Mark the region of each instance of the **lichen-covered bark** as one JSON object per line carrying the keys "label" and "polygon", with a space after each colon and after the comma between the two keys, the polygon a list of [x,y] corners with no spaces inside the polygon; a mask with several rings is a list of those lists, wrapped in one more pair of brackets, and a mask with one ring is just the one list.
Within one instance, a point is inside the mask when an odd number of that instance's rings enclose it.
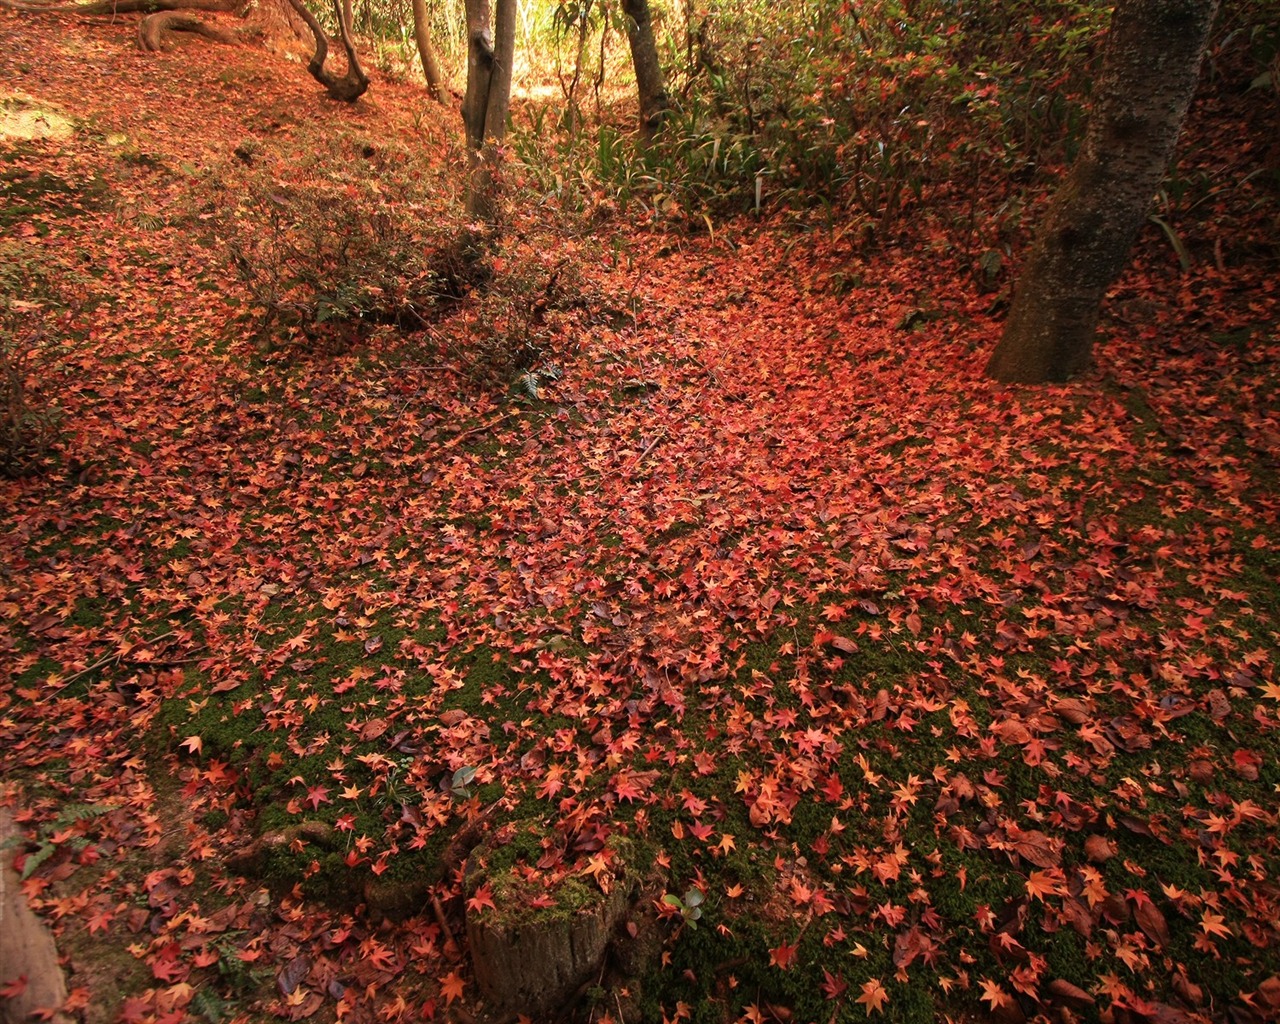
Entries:
{"label": "lichen-covered bark", "polygon": [[1022,272],[1005,331],[987,366],[988,375],[1004,382],[1063,381],[1088,365],[1104,292],[1125,266],[1130,250],[1168,166],[1194,89],[1218,0],[1121,0],[1114,12],[1082,151],[1051,203]]}
{"label": "lichen-covered bark", "polygon": [[622,0],[637,87],[641,118],[641,129],[646,137],[652,136],[660,127],[670,105],[666,92],[647,0]]}

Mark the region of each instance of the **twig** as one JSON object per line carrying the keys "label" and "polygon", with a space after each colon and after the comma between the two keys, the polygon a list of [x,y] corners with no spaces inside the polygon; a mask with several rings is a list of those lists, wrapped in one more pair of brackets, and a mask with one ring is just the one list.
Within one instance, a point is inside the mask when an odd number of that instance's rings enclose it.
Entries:
{"label": "twig", "polygon": [[[69,685],[79,679],[94,672],[111,663],[122,661],[134,652],[138,647],[150,646],[175,635],[175,631],[170,631],[147,641],[141,641],[131,645],[125,650],[107,656],[71,676],[64,681],[63,686]],[[160,664],[155,661],[148,664]]]}
{"label": "twig", "polygon": [[455,447],[470,437],[487,432],[506,420],[511,418],[516,414],[513,412],[507,412],[486,423],[456,435],[441,447],[440,451],[446,451]]}
{"label": "twig", "polygon": [[652,451],[665,439],[666,435],[665,427],[646,447],[632,463],[628,470],[628,475],[635,472]]}
{"label": "twig", "polygon": [[432,906],[436,918],[444,937],[443,951],[447,956],[452,957],[457,955],[459,951],[450,928],[442,905],[438,896],[433,894],[431,898]]}

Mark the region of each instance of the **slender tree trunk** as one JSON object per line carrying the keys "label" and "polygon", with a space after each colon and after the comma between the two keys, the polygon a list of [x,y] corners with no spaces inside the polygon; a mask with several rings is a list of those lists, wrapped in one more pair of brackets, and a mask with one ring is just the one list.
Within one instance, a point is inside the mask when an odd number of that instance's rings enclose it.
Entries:
{"label": "slender tree trunk", "polygon": [[466,204],[468,215],[490,224],[496,217],[494,170],[498,157],[498,149],[504,136],[509,106],[517,9],[516,0],[496,0],[496,41],[494,35],[488,0],[466,0],[468,32],[468,80],[462,111],[469,157],[469,170]]}
{"label": "slender tree trunk", "polygon": [[669,100],[666,92],[649,9],[648,0],[622,0],[639,99],[642,132],[646,138],[652,137],[660,127],[669,109]]}
{"label": "slender tree trunk", "polygon": [[1082,150],[1051,203],[1024,267],[1004,333],[987,366],[988,375],[998,380],[1034,383],[1064,380],[1088,365],[1104,292],[1126,265],[1131,248],[1169,164],[1195,85],[1218,0],[1120,0],[1114,12]]}
{"label": "slender tree trunk", "polygon": [[429,21],[425,0],[412,0],[412,10],[414,34],[429,93],[438,102],[443,105],[447,103],[447,97],[440,69],[430,40]]}

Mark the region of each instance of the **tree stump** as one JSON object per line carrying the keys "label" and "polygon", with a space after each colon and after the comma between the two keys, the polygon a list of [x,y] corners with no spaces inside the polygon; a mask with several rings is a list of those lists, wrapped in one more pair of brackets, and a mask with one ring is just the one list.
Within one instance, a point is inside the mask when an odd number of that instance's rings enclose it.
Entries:
{"label": "tree stump", "polygon": [[485,999],[498,1011],[538,1015],[559,1010],[598,973],[614,931],[628,909],[625,894],[616,891],[584,907],[565,913],[547,912],[527,918],[504,920],[501,913],[480,917],[468,911],[467,932],[476,980]]}
{"label": "tree stump", "polygon": [[0,864],[0,985],[26,978],[24,989],[13,997],[0,999],[0,1024],[27,1022],[36,1011],[52,1015],[41,1018],[65,1024],[70,1018],[58,1011],[67,997],[67,989],[52,935],[31,910],[21,891],[21,879],[10,863],[13,855],[8,842],[19,837],[8,810],[0,807],[0,844],[6,851]]}
{"label": "tree stump", "polygon": [[530,907],[529,882],[508,872],[483,878],[483,868],[469,883],[484,882],[492,887],[495,907],[477,911],[468,903],[466,927],[476,982],[494,1018],[517,1013],[534,1016],[553,1013],[565,1007],[585,985],[598,977],[616,931],[630,909],[634,886],[625,875],[625,866],[619,864],[617,877],[611,878],[607,895],[593,880],[574,875],[564,880],[550,893],[556,905],[540,909]]}

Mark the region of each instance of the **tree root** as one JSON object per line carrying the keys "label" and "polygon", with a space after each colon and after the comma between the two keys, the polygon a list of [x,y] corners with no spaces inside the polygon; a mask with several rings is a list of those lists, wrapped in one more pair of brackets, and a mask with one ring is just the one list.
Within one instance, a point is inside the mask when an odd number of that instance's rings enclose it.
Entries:
{"label": "tree root", "polygon": [[138,41],[141,49],[152,52],[164,49],[171,35],[178,32],[189,32],[222,44],[235,45],[240,40],[236,32],[201,20],[194,16],[177,11],[169,10],[146,15],[138,24]]}
{"label": "tree root", "polygon": [[238,0],[94,0],[88,3],[69,3],[62,0],[46,3],[39,0],[0,0],[0,6],[28,13],[75,16],[90,15],[113,15],[133,13],[153,14],[159,12],[183,10],[197,10],[219,12],[235,11],[239,5]]}

